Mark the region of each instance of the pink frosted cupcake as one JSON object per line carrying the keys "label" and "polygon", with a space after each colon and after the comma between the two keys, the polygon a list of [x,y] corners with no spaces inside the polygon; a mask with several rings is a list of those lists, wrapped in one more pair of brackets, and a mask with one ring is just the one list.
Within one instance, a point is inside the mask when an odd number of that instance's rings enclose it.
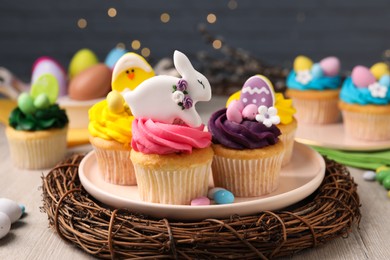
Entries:
{"label": "pink frosted cupcake", "polygon": [[200,101],[208,101],[211,97],[211,89],[208,80],[193,68],[189,60],[182,52],[174,51],[174,63],[177,70],[184,78],[177,78],[169,76],[156,76],[145,81],[133,91],[124,93],[125,99],[135,117],[133,122],[131,159],[135,169],[138,185],[139,195],[142,201],[167,204],[188,205],[192,199],[207,195],[213,152],[210,146],[211,142],[211,134],[204,131],[204,126],[195,109],[195,102]]}

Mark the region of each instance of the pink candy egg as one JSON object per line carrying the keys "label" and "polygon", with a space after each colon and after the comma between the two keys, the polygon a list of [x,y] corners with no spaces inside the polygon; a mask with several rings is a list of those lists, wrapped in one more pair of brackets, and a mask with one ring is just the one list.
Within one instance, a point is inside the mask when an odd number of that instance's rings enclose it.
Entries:
{"label": "pink candy egg", "polygon": [[255,119],[257,112],[258,109],[256,105],[252,104],[250,104],[246,106],[242,111],[242,115],[243,117],[248,119],[251,120]]}
{"label": "pink candy egg", "polygon": [[59,96],[65,96],[67,93],[67,78],[65,70],[57,61],[50,57],[42,56],[35,61],[33,65],[32,72],[31,84],[33,84],[41,75],[46,74],[51,74],[57,79],[59,86]]}
{"label": "pink candy egg", "polygon": [[227,109],[226,114],[228,120],[231,121],[238,123],[241,123],[243,118],[242,113],[243,109],[243,105],[240,101],[236,100],[233,100],[229,105]]}
{"label": "pink candy egg", "polygon": [[357,67],[356,65],[352,71],[351,77],[354,84],[355,85],[360,88],[367,88],[368,86],[376,81],[376,79],[369,69],[369,68],[359,65]]}
{"label": "pink candy egg", "polygon": [[191,201],[191,206],[199,206],[210,205],[210,199],[206,197],[203,196],[203,197],[196,198],[192,200]]}
{"label": "pink candy egg", "polygon": [[332,56],[324,58],[320,61],[320,65],[325,75],[331,77],[336,76],[339,74],[340,70],[340,60],[336,57]]}

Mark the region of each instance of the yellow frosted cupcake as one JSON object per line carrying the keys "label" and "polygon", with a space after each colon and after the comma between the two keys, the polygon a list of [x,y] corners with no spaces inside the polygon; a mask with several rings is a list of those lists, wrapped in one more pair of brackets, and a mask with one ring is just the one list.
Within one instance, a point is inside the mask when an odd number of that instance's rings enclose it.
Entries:
{"label": "yellow frosted cupcake", "polygon": [[347,135],[357,139],[369,141],[379,141],[390,140],[390,93],[389,89],[390,85],[390,74],[388,66],[384,63],[377,63],[369,69],[363,66],[356,66],[353,70],[351,76],[344,81],[340,95],[340,99],[339,106],[342,112],[344,124],[344,128]]}
{"label": "yellow frosted cupcake", "polygon": [[50,74],[43,74],[32,86],[30,93],[22,93],[18,99],[18,107],[11,112],[9,119],[9,125],[6,129],[6,134],[9,145],[11,158],[16,167],[24,169],[44,169],[52,167],[63,159],[66,156],[67,142],[68,118],[64,110],[59,108],[55,103],[59,93],[58,83],[55,77]]}
{"label": "yellow frosted cupcake", "polygon": [[189,205],[192,200],[207,195],[213,152],[210,147],[211,141],[211,134],[205,131],[199,115],[195,109],[195,102],[200,101],[208,101],[211,97],[211,88],[207,79],[193,68],[191,63],[183,53],[175,50],[174,57],[174,63],[177,70],[183,77],[179,78],[168,76],[156,76],[145,81],[133,91],[124,93],[124,97],[135,117],[132,129],[133,133],[131,157],[137,177],[139,195],[142,201],[156,203],[182,205]]}
{"label": "yellow frosted cupcake", "polygon": [[236,197],[246,197],[261,196],[270,193],[279,187],[280,172],[285,152],[285,148],[283,143],[278,137],[282,134],[276,125],[280,123],[280,118],[277,110],[274,106],[275,102],[275,97],[273,88],[271,82],[265,77],[261,75],[257,75],[250,78],[245,82],[240,94],[239,100],[234,100],[229,103],[228,107],[217,111],[213,113],[208,123],[208,128],[212,135],[213,148],[215,153],[212,165],[212,169],[215,186],[225,188],[233,193]]}
{"label": "yellow frosted cupcake", "polygon": [[339,98],[341,79],[339,75],[340,67],[340,62],[338,58],[334,57],[329,57],[325,58],[318,63],[313,63],[308,57],[302,56],[298,56],[294,62],[294,67],[288,76],[286,84],[288,88],[286,92],[286,95],[293,100],[293,104],[297,111],[296,116],[299,123],[316,124],[329,124],[338,122],[340,119],[340,111],[337,105]]}

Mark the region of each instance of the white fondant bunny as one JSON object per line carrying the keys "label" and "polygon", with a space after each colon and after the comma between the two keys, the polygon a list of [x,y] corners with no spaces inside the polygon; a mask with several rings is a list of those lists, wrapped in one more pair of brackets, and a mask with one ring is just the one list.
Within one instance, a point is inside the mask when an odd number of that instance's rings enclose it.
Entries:
{"label": "white fondant bunny", "polygon": [[201,119],[195,108],[196,101],[209,101],[211,98],[211,88],[209,82],[205,76],[194,69],[188,58],[182,53],[176,50],[173,56],[174,64],[176,69],[183,78],[164,75],[157,76],[147,79],[131,91],[124,92],[123,95],[126,102],[129,106],[134,116],[138,118],[148,118],[157,121],[167,123],[173,123],[175,119],[180,119],[188,125],[192,127],[199,127],[202,123]]}

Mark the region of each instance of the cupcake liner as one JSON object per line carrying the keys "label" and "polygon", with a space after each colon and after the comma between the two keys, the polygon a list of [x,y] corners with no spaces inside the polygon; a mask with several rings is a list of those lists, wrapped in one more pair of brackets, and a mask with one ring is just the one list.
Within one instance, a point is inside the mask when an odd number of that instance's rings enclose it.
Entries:
{"label": "cupcake liner", "polygon": [[95,151],[98,164],[99,168],[101,172],[102,176],[106,182],[119,185],[137,185],[137,182],[133,165],[130,159],[130,155],[131,149],[116,150],[112,150],[105,148],[107,147],[102,148],[96,145],[92,141],[92,145]]}
{"label": "cupcake liner", "polygon": [[212,165],[212,169],[215,187],[222,187],[232,192],[236,197],[248,197],[261,196],[270,193],[278,188],[281,165],[283,160],[284,152],[282,152],[270,157],[266,158],[243,160],[245,159],[236,159],[228,158],[216,155],[214,157]]}
{"label": "cupcake liner", "polygon": [[282,142],[283,142],[285,149],[285,151],[282,163],[282,167],[288,164],[291,160],[293,153],[294,145],[294,141],[296,129],[294,129],[294,130],[288,133],[282,133],[279,137]]}
{"label": "cupcake liner", "polygon": [[186,168],[159,169],[149,168],[141,164],[136,164],[134,165],[138,183],[138,190],[141,201],[157,203],[180,205],[189,205],[192,199],[207,195],[211,165],[211,161],[207,162],[209,163],[190,166]]}
{"label": "cupcake liner", "polygon": [[22,169],[28,169],[32,170],[39,169],[45,169],[53,167],[65,157],[67,146],[67,128],[32,132],[16,130],[10,127],[7,127],[6,133],[9,145],[11,158],[15,166]]}
{"label": "cupcake liner", "polygon": [[301,99],[292,97],[295,109],[296,108],[297,113],[295,115],[299,123],[320,124],[326,124],[335,123],[340,120],[340,111],[338,107],[338,99],[322,99],[324,100],[316,99]]}
{"label": "cupcake liner", "polygon": [[350,136],[357,139],[369,141],[377,141],[390,140],[390,114],[384,114],[362,113],[343,110],[342,111],[345,132]]}

